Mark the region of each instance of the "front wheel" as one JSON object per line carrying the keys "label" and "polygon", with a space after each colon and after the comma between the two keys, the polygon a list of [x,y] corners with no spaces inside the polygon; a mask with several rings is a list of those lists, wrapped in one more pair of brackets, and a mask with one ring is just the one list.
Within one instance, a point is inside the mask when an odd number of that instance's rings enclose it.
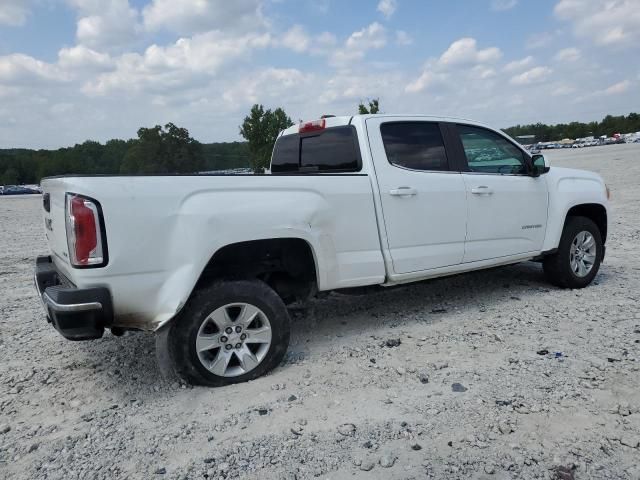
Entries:
{"label": "front wheel", "polygon": [[215,387],[252,380],[265,374],[281,362],[287,350],[290,332],[288,312],[280,297],[268,285],[258,280],[219,281],[208,287],[196,291],[183,310],[165,333],[169,359],[176,374],[184,380],[191,383]]}
{"label": "front wheel", "polygon": [[583,288],[590,284],[597,274],[602,260],[604,248],[600,231],[596,224],[587,217],[569,217],[564,228],[558,249],[556,253],[545,258],[543,262],[543,269],[548,280],[555,285],[564,288]]}

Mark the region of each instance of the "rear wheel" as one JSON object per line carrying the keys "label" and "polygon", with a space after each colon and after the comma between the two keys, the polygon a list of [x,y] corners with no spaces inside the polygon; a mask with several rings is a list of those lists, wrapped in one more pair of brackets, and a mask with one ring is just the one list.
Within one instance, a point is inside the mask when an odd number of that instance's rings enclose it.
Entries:
{"label": "rear wheel", "polygon": [[191,383],[210,386],[220,386],[252,380],[268,372],[280,363],[286,352],[289,340],[289,315],[280,297],[266,284],[257,280],[219,281],[196,292],[166,332],[166,347],[175,372],[182,379]]}
{"label": "rear wheel", "polygon": [[583,288],[590,284],[597,274],[603,255],[603,246],[601,234],[596,224],[588,218],[577,216],[568,218],[556,253],[545,258],[543,262],[543,266],[546,277],[553,284],[563,288]]}

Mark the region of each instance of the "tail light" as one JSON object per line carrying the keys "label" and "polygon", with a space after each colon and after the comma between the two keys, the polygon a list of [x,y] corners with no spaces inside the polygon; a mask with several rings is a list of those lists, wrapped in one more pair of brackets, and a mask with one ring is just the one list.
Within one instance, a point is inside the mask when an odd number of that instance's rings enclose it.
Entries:
{"label": "tail light", "polygon": [[94,200],[74,194],[66,194],[66,220],[67,240],[71,264],[76,267],[97,267],[106,265],[107,260],[106,253],[106,246],[103,241],[103,231],[100,205]]}

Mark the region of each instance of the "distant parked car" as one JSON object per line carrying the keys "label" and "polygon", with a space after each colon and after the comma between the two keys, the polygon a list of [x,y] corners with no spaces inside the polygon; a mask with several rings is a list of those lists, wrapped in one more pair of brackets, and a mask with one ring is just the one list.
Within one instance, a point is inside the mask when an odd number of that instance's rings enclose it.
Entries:
{"label": "distant parked car", "polygon": [[40,192],[31,188],[26,187],[22,186],[4,186],[2,194],[5,195],[18,195],[35,194]]}

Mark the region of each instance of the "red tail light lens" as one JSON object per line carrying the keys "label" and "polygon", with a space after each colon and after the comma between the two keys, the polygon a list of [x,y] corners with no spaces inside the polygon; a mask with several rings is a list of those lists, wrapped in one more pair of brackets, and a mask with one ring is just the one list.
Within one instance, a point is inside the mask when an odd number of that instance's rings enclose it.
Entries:
{"label": "red tail light lens", "polygon": [[326,123],[325,118],[313,121],[305,122],[301,122],[299,126],[299,133],[306,133],[311,132],[320,131],[325,129]]}
{"label": "red tail light lens", "polygon": [[67,194],[66,218],[67,239],[71,264],[78,267],[97,266],[102,266],[105,262],[100,224],[100,213],[97,204],[91,200],[77,195]]}

